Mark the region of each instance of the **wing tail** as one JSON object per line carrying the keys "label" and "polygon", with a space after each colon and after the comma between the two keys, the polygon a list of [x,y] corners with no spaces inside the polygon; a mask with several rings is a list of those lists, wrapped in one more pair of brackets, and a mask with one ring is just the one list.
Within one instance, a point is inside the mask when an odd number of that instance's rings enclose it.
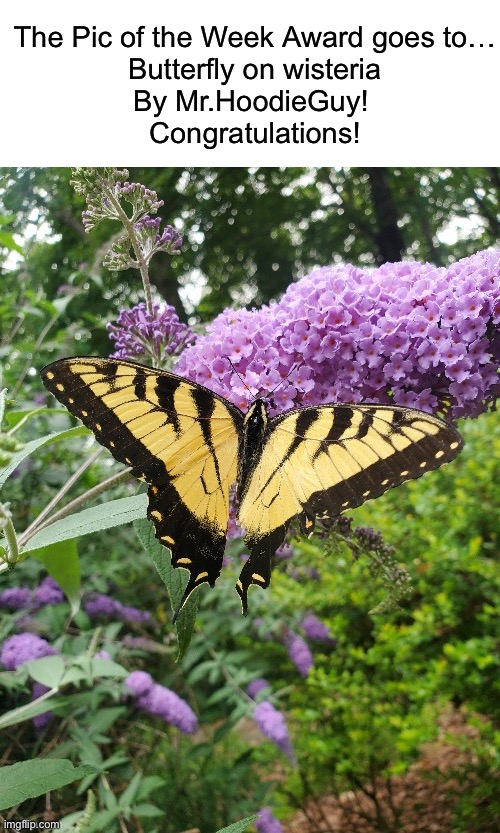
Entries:
{"label": "wing tail", "polygon": [[172,484],[157,486],[151,486],[148,491],[149,502],[147,516],[155,525],[155,535],[163,545],[171,551],[172,565],[175,568],[181,567],[189,571],[190,577],[180,604],[174,615],[174,622],[190,595],[197,587],[206,582],[213,587],[221,571],[226,539],[226,535],[213,525],[201,522],[186,506],[179,497],[175,488]]}
{"label": "wing tail", "polygon": [[246,616],[248,612],[248,590],[252,583],[264,589],[269,586],[271,574],[271,560],[277,549],[283,541],[287,531],[288,523],[273,530],[268,534],[259,538],[252,538],[248,537],[245,539],[250,551],[250,557],[243,567],[236,585],[236,589],[240,597],[242,606],[242,613]]}

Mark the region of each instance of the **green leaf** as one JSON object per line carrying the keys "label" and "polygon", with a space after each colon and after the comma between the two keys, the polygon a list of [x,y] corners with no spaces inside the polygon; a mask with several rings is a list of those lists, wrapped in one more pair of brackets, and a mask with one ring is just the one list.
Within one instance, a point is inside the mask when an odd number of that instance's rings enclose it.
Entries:
{"label": "green leaf", "polygon": [[148,818],[159,818],[165,816],[165,811],[160,809],[154,805],[149,803],[142,803],[132,806],[133,813],[139,817]]}
{"label": "green leaf", "polygon": [[40,447],[46,444],[73,437],[85,435],[90,433],[86,427],[82,426],[79,426],[52,433],[26,443],[22,449],[13,455],[8,465],[0,470],[0,488],[4,484],[7,479],[23,460]]}
{"label": "green leaf", "polygon": [[247,830],[248,826],[252,823],[257,819],[258,815],[257,814],[246,818],[217,831],[217,833],[243,833]]}
{"label": "green leaf", "polygon": [[64,673],[64,661],[61,656],[55,655],[29,661],[25,664],[31,677],[36,681],[50,688],[57,688],[61,683]]}
{"label": "green leaf", "polygon": [[147,496],[143,494],[110,501],[81,511],[56,521],[33,535],[23,550],[23,554],[51,545],[57,542],[64,541],[127,523],[131,522],[145,515],[147,506]]}
{"label": "green leaf", "polygon": [[55,697],[59,690],[55,689],[50,691],[33,701],[25,705],[12,710],[2,715],[0,719],[0,730],[4,729],[23,722],[47,711],[58,711],[67,707],[71,702],[71,698]]}
{"label": "green leaf", "polygon": [[4,231],[0,231],[0,246],[12,251],[16,251],[20,254],[23,254],[23,248],[18,244],[17,244],[12,235]]}
{"label": "green leaf", "polygon": [[[134,529],[146,552],[150,555],[161,578],[167,589],[172,609],[177,610],[181,602],[189,578],[186,570],[172,568],[170,551],[155,538],[153,525],[148,520],[139,520],[134,522]],[[194,627],[198,605],[197,595],[193,593],[179,613],[175,624],[178,642],[178,661],[183,657],[190,643]]]}
{"label": "green leaf", "polygon": [[119,679],[124,679],[129,673],[129,671],[119,664],[111,660],[98,657],[93,657],[91,663],[91,672],[94,677],[109,677]]}
{"label": "green leaf", "polygon": [[[72,616],[75,616],[79,609],[80,603],[80,563],[75,539],[62,542],[54,543],[48,546],[38,549],[33,552],[34,557],[41,561],[49,574],[59,585],[65,594],[71,606]],[[32,546],[30,540],[28,547]]]}
{"label": "green leaf", "polygon": [[38,758],[33,760],[18,763],[0,768],[0,810],[7,809],[25,801],[74,782],[91,773],[93,768],[86,765],[75,768],[70,760]]}

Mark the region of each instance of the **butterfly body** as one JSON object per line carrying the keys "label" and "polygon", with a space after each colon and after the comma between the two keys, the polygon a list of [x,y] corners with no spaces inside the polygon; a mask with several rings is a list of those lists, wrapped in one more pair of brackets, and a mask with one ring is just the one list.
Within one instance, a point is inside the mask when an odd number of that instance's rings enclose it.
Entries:
{"label": "butterfly body", "polygon": [[236,485],[239,524],[245,529],[250,558],[244,565],[236,587],[246,614],[248,588],[252,584],[267,588],[270,580],[272,556],[282,542],[292,518],[299,517],[302,529],[311,531],[316,516],[335,516],[454,458],[463,445],[459,434],[450,424],[418,410],[393,406],[333,404],[294,409],[269,419],[266,400],[256,399],[246,413],[205,387],[172,374],[127,361],[86,357],[60,360],[42,369],[42,379],[50,391],[93,431],[98,441],[118,460],[131,467],[133,475],[148,483],[148,517],[154,523],[156,536],[171,552],[173,566],[187,569],[190,575],[182,603],[196,587],[205,582],[213,586],[221,571],[228,524],[231,486]]}

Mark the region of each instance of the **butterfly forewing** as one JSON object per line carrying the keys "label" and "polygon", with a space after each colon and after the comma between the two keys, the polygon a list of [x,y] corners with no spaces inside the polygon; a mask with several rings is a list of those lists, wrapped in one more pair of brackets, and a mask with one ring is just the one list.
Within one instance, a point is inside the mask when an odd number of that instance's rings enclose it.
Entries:
{"label": "butterfly forewing", "polygon": [[93,431],[98,441],[108,449],[117,460],[130,466],[134,475],[150,484],[148,517],[154,522],[157,538],[172,551],[172,564],[189,569],[190,579],[185,598],[193,588],[206,581],[213,585],[220,572],[227,531],[230,487],[236,480],[239,435],[243,418],[239,410],[207,389],[169,373],[154,370],[135,363],[110,359],[75,358],[57,361],[42,370],[43,383],[68,409]]}

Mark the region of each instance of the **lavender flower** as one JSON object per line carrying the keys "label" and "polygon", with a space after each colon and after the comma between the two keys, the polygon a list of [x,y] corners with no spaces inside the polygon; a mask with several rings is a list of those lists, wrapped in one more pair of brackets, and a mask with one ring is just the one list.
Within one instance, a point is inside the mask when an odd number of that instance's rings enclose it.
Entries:
{"label": "lavender flower", "polygon": [[105,594],[96,594],[85,600],[83,607],[91,618],[107,617],[119,619],[127,623],[139,623],[152,624],[153,620],[151,614],[147,611],[143,611],[131,606],[125,606],[119,601]]}
{"label": "lavender flower", "polygon": [[60,603],[64,601],[64,593],[56,581],[50,576],[46,576],[34,591],[33,598],[36,606],[53,605]]}
{"label": "lavender flower", "polygon": [[274,816],[269,808],[262,808],[255,822],[257,833],[283,833],[283,828],[281,824]]}
{"label": "lavender flower", "polygon": [[163,231],[160,233],[161,217],[152,218],[147,214],[134,224],[134,228],[137,236],[142,244],[143,251],[149,256],[152,249],[161,249],[172,255],[177,254],[182,246],[183,242],[181,235],[172,225],[166,225]]}
{"label": "lavender flower", "polygon": [[29,589],[22,587],[14,587],[3,590],[0,594],[0,608],[12,610],[16,610],[29,609],[32,605],[32,594]]}
{"label": "lavender flower", "polygon": [[327,626],[322,622],[313,614],[308,614],[301,621],[300,627],[305,636],[310,640],[324,643],[333,647],[337,645],[337,640],[331,636],[330,632]]}
{"label": "lavender flower", "polygon": [[156,642],[151,639],[141,636],[134,636],[127,634],[123,637],[122,642],[123,646],[130,649],[137,649],[150,652],[157,650],[158,647]]}
{"label": "lavender flower", "polygon": [[303,638],[299,635],[290,630],[287,630],[284,637],[284,641],[289,657],[302,677],[307,677],[313,665],[313,658],[309,647]]}
{"label": "lavender flower", "polygon": [[247,687],[246,691],[249,697],[255,699],[260,692],[266,689],[270,689],[270,685],[268,681],[264,678],[256,678],[249,683]]}
{"label": "lavender flower", "polygon": [[[51,720],[53,717],[53,711],[47,711],[35,716],[32,720],[34,726],[37,733],[40,733]],[[32,701],[37,699],[49,690],[49,688],[42,684],[35,681],[32,685]]]}
{"label": "lavender flower", "polygon": [[131,673],[125,680],[125,686],[134,693],[136,700],[136,705],[153,715],[174,726],[185,734],[192,734],[197,728],[198,724],[197,717],[188,704],[174,692],[155,682],[151,676],[145,672],[136,671]]}
{"label": "lavender flower", "polygon": [[[280,302],[254,310],[226,310],[209,325],[206,335],[184,351],[175,368],[176,372],[213,389],[245,410],[251,400],[280,384],[272,397],[274,414],[293,406],[331,402],[374,402],[410,405],[426,411],[446,411],[452,418],[479,415],[498,395],[498,343],[494,336],[499,319],[500,250],[481,252],[445,268],[414,262],[387,264],[373,271],[348,265],[321,268],[290,286]],[[245,384],[236,379],[227,357],[232,361]]]}
{"label": "lavender flower", "polygon": [[130,673],[125,680],[125,686],[131,690],[136,697],[143,695],[151,690],[155,683],[152,677],[149,673],[141,671],[135,671]]}
{"label": "lavender flower", "polygon": [[83,607],[91,619],[103,616],[110,617],[116,616],[119,605],[114,599],[104,594],[97,594],[84,601]]}
{"label": "lavender flower", "polygon": [[180,322],[177,314],[172,306],[166,305],[153,304],[152,313],[147,312],[145,303],[141,303],[128,310],[122,310],[119,314],[116,325],[111,323],[107,324],[110,339],[115,342],[115,351],[111,356],[125,359],[145,355],[164,361],[166,357],[178,354],[187,344],[193,340],[194,335],[188,326]]}
{"label": "lavender flower", "polygon": [[276,744],[280,750],[289,760],[292,764],[295,763],[295,758],[284,717],[269,701],[264,700],[256,705],[254,709],[253,716],[256,724],[258,728],[264,736]]}
{"label": "lavender flower", "polygon": [[275,557],[283,561],[288,560],[292,558],[294,554],[294,550],[292,545],[288,542],[284,542],[275,552]]}
{"label": "lavender flower", "polygon": [[46,640],[33,633],[26,632],[24,633],[11,636],[5,640],[0,649],[0,661],[8,671],[12,671],[27,662],[34,659],[42,658],[46,656],[55,655],[58,653]]}
{"label": "lavender flower", "polygon": [[134,183],[126,181],[129,175],[126,169],[80,167],[72,169],[73,179],[71,184],[75,187],[75,191],[85,197],[87,202],[87,209],[82,214],[82,221],[87,233],[104,219],[120,219],[116,203],[124,200],[133,206],[135,219],[147,212],[156,213],[159,208],[163,206],[163,201],[159,200],[156,193],[139,183]]}

